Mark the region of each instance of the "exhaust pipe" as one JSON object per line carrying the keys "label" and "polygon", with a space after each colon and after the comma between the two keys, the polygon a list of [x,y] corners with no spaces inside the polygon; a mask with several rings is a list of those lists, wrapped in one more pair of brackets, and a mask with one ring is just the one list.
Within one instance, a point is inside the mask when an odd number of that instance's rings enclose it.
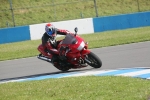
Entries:
{"label": "exhaust pipe", "polygon": [[39,55],[36,57],[42,60],[46,60],[45,61],[51,62],[51,59],[50,59],[46,57],[40,56]]}

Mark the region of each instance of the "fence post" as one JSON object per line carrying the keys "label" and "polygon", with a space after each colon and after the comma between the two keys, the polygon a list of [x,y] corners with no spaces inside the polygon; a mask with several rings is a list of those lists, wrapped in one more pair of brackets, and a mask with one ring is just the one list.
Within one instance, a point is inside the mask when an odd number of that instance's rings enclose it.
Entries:
{"label": "fence post", "polygon": [[140,0],[137,0],[138,10],[138,12],[140,12],[139,1]]}
{"label": "fence post", "polygon": [[53,2],[53,6],[54,12],[54,19],[55,17],[54,21],[58,20],[57,19],[56,14],[56,9],[55,5],[54,0],[51,2]]}
{"label": "fence post", "polygon": [[96,15],[97,18],[98,16],[97,5],[96,0],[94,0],[94,4]]}
{"label": "fence post", "polygon": [[14,27],[16,26],[15,23],[13,10],[12,4],[12,0],[9,0],[11,13],[12,13],[12,19]]}
{"label": "fence post", "polygon": [[9,23],[7,21],[6,23],[7,29],[9,27]]}
{"label": "fence post", "polygon": [[81,11],[80,14],[81,18],[83,18],[83,13]]}

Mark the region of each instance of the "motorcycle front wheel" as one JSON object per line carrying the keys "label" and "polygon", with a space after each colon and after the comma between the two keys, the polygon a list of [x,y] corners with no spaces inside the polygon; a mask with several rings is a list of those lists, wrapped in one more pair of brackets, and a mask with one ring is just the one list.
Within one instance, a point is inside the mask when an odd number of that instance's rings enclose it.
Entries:
{"label": "motorcycle front wheel", "polygon": [[86,63],[87,61],[87,64],[91,66],[92,67],[96,68],[100,68],[102,66],[102,62],[100,58],[96,55],[94,53],[90,52],[87,56],[86,60],[87,59]]}

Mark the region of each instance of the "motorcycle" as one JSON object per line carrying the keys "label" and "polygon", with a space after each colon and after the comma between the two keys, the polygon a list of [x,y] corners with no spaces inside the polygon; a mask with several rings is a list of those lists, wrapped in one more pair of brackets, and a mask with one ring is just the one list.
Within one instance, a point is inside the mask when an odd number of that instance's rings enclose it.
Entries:
{"label": "motorcycle", "polygon": [[[68,71],[70,69],[74,69],[86,67],[89,65],[94,68],[100,68],[102,66],[102,62],[100,58],[88,49],[88,43],[83,40],[85,39],[83,39],[78,35],[77,34],[78,30],[77,26],[74,30],[75,32],[75,34],[71,34],[71,33],[66,35],[64,39],[58,44],[57,45],[57,49],[52,49],[53,53],[52,54],[54,55],[54,59],[52,59],[48,58],[41,54],[40,54],[36,57],[39,58],[39,59],[47,61],[51,63],[58,69],[62,71]],[[50,41],[51,43],[55,41]]]}

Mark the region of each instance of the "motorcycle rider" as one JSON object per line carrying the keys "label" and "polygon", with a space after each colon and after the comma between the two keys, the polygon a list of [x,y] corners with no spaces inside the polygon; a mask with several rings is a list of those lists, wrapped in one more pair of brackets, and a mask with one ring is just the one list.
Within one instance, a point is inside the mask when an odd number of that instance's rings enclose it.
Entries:
{"label": "motorcycle rider", "polygon": [[56,49],[57,51],[57,46],[60,41],[56,41],[56,38],[57,34],[64,35],[66,35],[70,33],[68,30],[63,30],[55,28],[53,24],[49,23],[48,22],[45,26],[45,32],[42,37],[42,43],[38,48],[38,50],[42,53],[38,56],[44,55],[46,57],[51,59],[53,64],[53,60],[55,56],[53,55],[55,55],[53,51],[52,50],[52,49]]}

